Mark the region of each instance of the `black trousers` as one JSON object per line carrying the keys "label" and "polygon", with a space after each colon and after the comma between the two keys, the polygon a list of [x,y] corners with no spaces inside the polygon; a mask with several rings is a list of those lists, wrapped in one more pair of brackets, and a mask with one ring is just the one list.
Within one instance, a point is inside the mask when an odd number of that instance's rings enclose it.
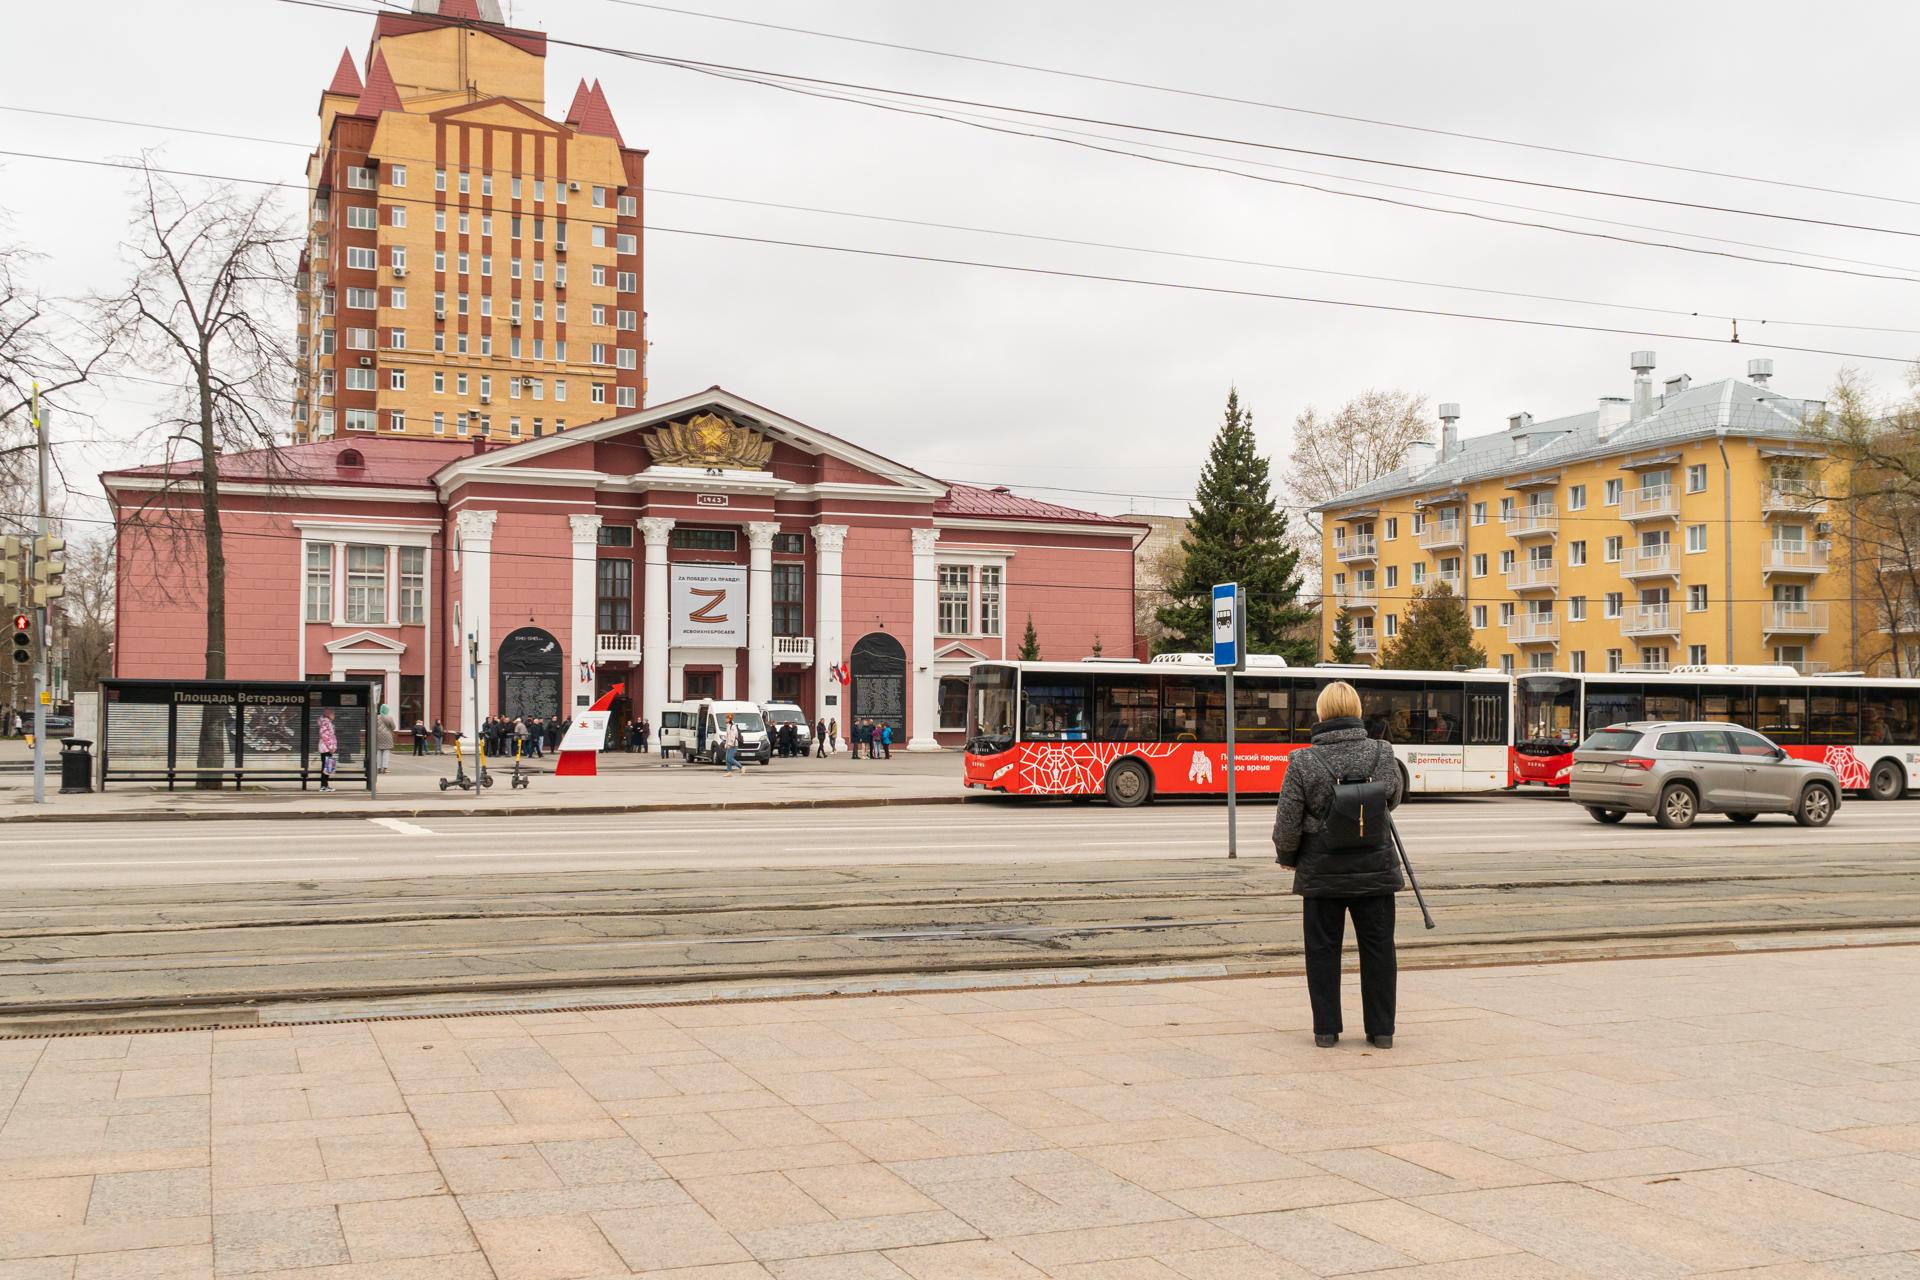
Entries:
{"label": "black trousers", "polygon": [[1316,1034],[1340,1034],[1343,1030],[1341,1003],[1341,970],[1345,917],[1351,913],[1359,958],[1365,1033],[1369,1036],[1390,1036],[1394,1033],[1397,971],[1394,943],[1395,911],[1393,893],[1351,899],[1303,897],[1302,908],[1306,974]]}

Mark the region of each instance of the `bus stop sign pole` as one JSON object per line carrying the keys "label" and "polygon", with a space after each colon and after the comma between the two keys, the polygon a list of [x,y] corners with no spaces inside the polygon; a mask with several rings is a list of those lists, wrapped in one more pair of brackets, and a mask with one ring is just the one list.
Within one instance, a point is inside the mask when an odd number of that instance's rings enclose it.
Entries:
{"label": "bus stop sign pole", "polygon": [[1234,674],[1245,668],[1245,631],[1244,600],[1237,583],[1224,583],[1212,587],[1214,665],[1225,675],[1226,729],[1226,760],[1228,811],[1228,858],[1237,859],[1237,780],[1235,730],[1236,711]]}

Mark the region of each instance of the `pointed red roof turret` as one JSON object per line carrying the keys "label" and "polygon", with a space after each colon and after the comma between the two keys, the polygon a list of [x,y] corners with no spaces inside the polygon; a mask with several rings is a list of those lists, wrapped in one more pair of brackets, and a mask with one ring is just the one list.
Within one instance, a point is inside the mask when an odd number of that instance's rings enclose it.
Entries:
{"label": "pointed red roof turret", "polygon": [[330,83],[325,92],[329,94],[337,94],[356,98],[361,94],[363,86],[350,50],[343,49],[341,59]]}
{"label": "pointed red roof turret", "polygon": [[368,72],[367,81],[356,110],[355,115],[377,117],[381,111],[402,111],[404,107],[384,57],[384,52],[376,52]]}
{"label": "pointed red roof turret", "polygon": [[591,105],[591,92],[584,78],[580,80],[571,104],[564,118],[566,124],[577,127]]}
{"label": "pointed red roof turret", "polygon": [[624,147],[624,143],[610,107],[597,79],[588,91],[589,98],[586,108],[577,124],[581,132],[610,137],[620,146]]}

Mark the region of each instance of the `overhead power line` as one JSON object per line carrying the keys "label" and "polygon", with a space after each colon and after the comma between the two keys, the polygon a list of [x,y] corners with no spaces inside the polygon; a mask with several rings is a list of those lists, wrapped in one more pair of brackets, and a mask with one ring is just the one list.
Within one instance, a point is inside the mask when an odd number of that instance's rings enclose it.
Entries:
{"label": "overhead power line", "polygon": [[976,64],[1038,73],[1091,82],[1383,128],[1732,181],[1909,206],[1920,206],[1920,200],[1658,161],[1649,159],[1364,116],[1062,68],[775,23],[636,0],[607,0],[623,6]]}

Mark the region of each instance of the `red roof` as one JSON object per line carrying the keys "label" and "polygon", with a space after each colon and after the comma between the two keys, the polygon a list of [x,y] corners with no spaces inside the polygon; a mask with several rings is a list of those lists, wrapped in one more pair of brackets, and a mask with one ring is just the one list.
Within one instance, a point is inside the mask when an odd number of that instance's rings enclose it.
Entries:
{"label": "red roof", "polygon": [[1126,523],[1100,514],[1016,495],[1004,487],[987,488],[950,482],[947,495],[935,503],[935,515],[1073,522]]}
{"label": "red roof", "polygon": [[[431,487],[431,477],[449,462],[473,454],[471,441],[368,436],[363,438],[339,438],[283,447],[224,454],[219,467],[224,480],[246,483],[366,485],[372,487]],[[125,476],[177,476],[191,479],[200,469],[197,461],[178,461],[108,472],[104,478],[109,489],[113,478]],[[361,466],[341,466],[341,455],[351,451],[361,456]]]}
{"label": "red roof", "polygon": [[438,11],[439,16],[450,19],[480,21],[482,16],[473,0],[440,0]]}
{"label": "red roof", "polygon": [[576,126],[584,133],[610,137],[619,145],[624,147],[624,143],[604,93],[597,79],[588,91],[588,101]]}
{"label": "red roof", "polygon": [[403,104],[385,60],[383,52],[376,52],[369,68],[366,85],[354,114],[361,116],[376,117],[383,111],[400,111],[404,109]]}
{"label": "red roof", "polygon": [[564,118],[566,123],[577,127],[591,104],[591,93],[587,82],[582,78],[579,82],[575,94]]}
{"label": "red roof", "polygon": [[332,80],[325,91],[329,94],[339,94],[356,98],[361,94],[363,86],[350,50],[344,50]]}

